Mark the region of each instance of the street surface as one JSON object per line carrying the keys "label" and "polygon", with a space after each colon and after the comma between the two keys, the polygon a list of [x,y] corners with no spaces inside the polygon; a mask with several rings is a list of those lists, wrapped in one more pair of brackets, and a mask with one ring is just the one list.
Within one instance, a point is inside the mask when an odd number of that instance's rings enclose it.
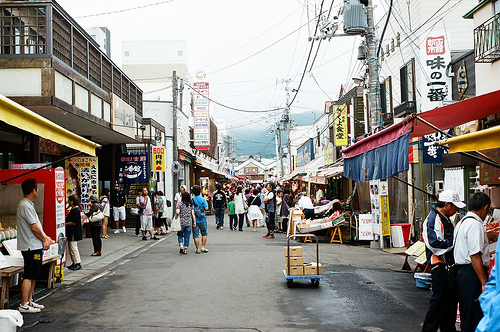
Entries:
{"label": "street surface", "polygon": [[[336,244],[320,243],[320,261],[323,265],[323,277],[318,288],[313,288],[309,280],[295,281],[289,289],[283,277],[285,236],[278,233],[275,240],[262,239],[266,229],[259,228],[257,233],[245,227],[243,232],[215,229],[214,216],[209,216],[208,253],[196,254],[192,240],[188,255],[179,255],[176,235],[170,234],[157,241],[152,241],[88,276],[68,286],[60,283],[58,291],[40,300],[46,307],[41,314],[24,315],[25,323],[19,331],[277,331],[419,331],[426,312],[430,295],[428,291],[416,288],[412,273],[393,272],[402,266],[405,257],[370,248]],[[315,261],[315,245],[304,244],[304,261]],[[120,235],[135,239],[131,231]]]}

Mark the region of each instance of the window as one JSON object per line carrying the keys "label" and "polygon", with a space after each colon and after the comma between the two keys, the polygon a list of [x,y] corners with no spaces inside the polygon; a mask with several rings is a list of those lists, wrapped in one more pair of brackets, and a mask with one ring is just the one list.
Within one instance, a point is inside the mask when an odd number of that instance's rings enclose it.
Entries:
{"label": "window", "polygon": [[130,55],[129,51],[125,51],[124,54],[125,57],[129,57]]}
{"label": "window", "polygon": [[178,50],[178,56],[181,56],[179,57],[183,56],[183,50]]}
{"label": "window", "polygon": [[0,23],[1,27],[0,40],[0,54],[46,54],[46,24],[45,11],[43,7],[4,7],[0,12]]}
{"label": "window", "polygon": [[380,84],[380,102],[382,114],[388,113],[392,113],[392,83],[390,75],[388,78],[384,80],[384,82]]}
{"label": "window", "polygon": [[415,77],[414,73],[415,69],[415,60],[413,57],[409,62],[404,65],[400,70],[400,80],[401,100],[401,104],[410,101],[415,101]]}

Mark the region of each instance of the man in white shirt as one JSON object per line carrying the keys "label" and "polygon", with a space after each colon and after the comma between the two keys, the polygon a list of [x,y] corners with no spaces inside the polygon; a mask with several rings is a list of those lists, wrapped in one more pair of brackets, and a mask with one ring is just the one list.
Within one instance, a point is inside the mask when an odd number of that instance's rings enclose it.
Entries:
{"label": "man in white shirt", "polygon": [[305,219],[313,219],[314,217],[314,206],[310,198],[311,197],[308,197],[306,193],[302,192],[298,194],[299,198],[298,203],[299,208],[301,208],[305,217]]}
{"label": "man in white shirt", "polygon": [[490,260],[489,254],[488,241],[483,223],[489,212],[491,201],[490,197],[484,193],[478,192],[473,195],[468,203],[468,212],[464,218],[456,225],[454,232],[454,260],[458,268],[457,275],[457,281],[458,297],[460,309],[461,325],[462,331],[475,331],[476,327],[483,316],[483,312],[477,299],[485,290],[485,285],[488,280],[488,272]]}
{"label": "man in white shirt", "polygon": [[324,193],[320,186],[318,185],[316,185],[316,194],[315,199],[316,197],[316,203],[320,204],[323,199],[324,201]]}

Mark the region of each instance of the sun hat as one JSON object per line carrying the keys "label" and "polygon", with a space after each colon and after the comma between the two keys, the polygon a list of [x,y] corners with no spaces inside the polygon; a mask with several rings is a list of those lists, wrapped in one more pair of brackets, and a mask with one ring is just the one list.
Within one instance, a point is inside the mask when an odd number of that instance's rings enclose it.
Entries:
{"label": "sun hat", "polygon": [[459,208],[463,208],[467,205],[461,201],[459,196],[458,193],[452,190],[443,190],[439,195],[438,201],[443,202],[447,202],[451,203],[457,207]]}

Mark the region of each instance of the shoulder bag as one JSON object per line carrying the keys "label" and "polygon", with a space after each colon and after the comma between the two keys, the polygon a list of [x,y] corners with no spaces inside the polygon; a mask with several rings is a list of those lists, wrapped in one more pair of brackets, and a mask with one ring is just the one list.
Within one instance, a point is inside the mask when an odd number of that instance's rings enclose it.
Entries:
{"label": "shoulder bag", "polygon": [[171,222],[170,231],[175,232],[179,232],[181,229],[180,220],[179,215],[176,214],[174,218],[173,218]]}
{"label": "shoulder bag", "polygon": [[89,217],[89,221],[92,222],[98,222],[104,219],[104,215],[100,208],[99,210],[95,212]]}

